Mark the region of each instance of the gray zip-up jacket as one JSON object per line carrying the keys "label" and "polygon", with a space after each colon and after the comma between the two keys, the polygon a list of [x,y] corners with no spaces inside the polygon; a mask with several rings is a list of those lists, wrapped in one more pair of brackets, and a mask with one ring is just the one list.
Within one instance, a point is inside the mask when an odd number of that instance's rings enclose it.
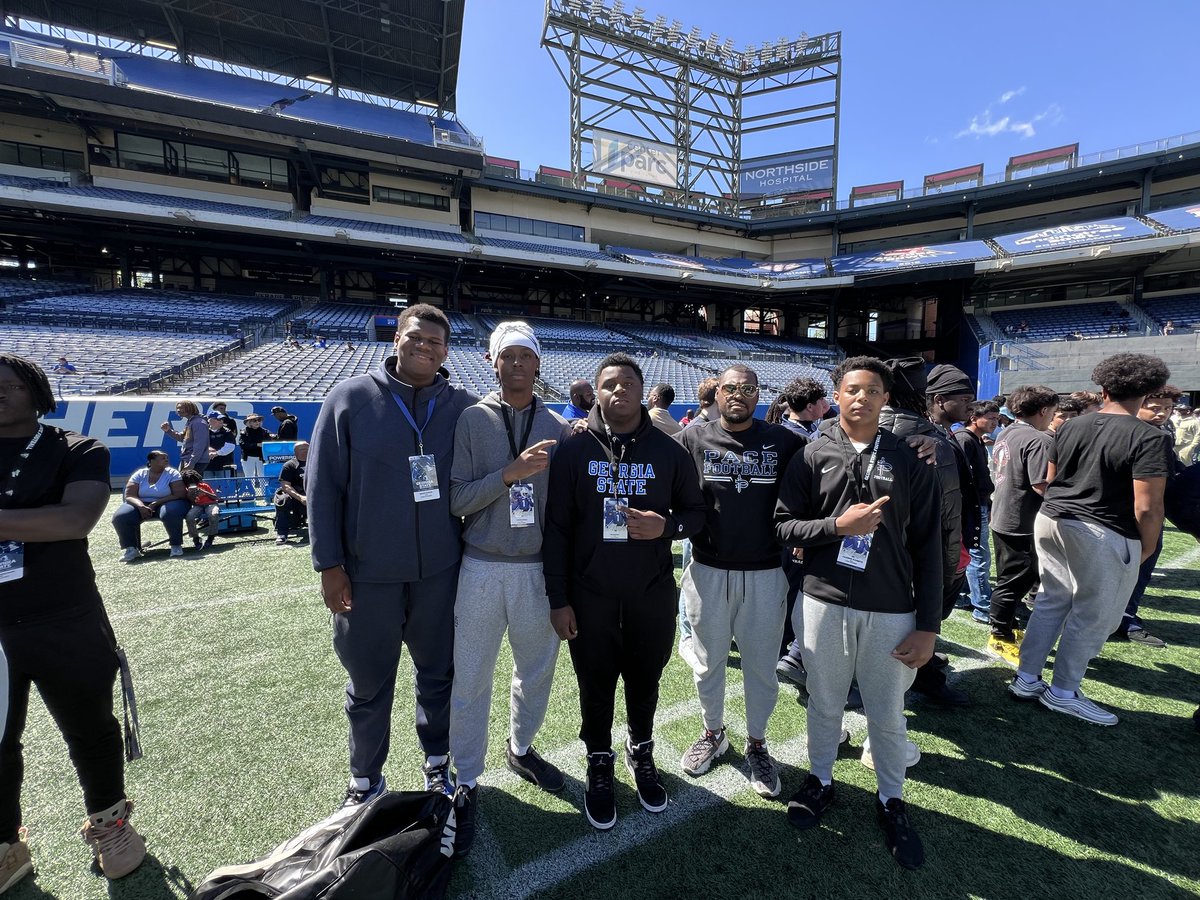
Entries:
{"label": "gray zip-up jacket", "polygon": [[[461,520],[450,513],[451,477],[455,429],[462,412],[479,401],[476,394],[452,387],[439,375],[431,386],[415,389],[396,378],[396,358],[388,357],[377,371],[343,380],[328,394],[314,427],[306,471],[310,539],[314,568],[319,571],[343,565],[352,582],[401,583],[418,581],[456,564],[461,556]],[[405,403],[417,425],[424,426],[424,453],[435,456],[440,498],[415,503],[409,456],[418,455],[418,436],[398,406],[397,399]],[[433,417],[424,425],[430,401],[435,402]]]}
{"label": "gray zip-up jacket", "polygon": [[451,482],[451,514],[464,517],[464,555],[483,560],[520,563],[540,561],[546,509],[548,468],[524,481],[534,486],[535,526],[515,528],[510,525],[509,487],[504,484],[501,472],[513,459],[504,417],[507,408],[510,424],[515,417],[514,441],[519,451],[530,413],[534,416],[526,448],[544,440],[562,441],[572,432],[564,419],[549,409],[535,397],[532,405],[514,414],[511,407],[501,402],[499,392],[493,392],[462,414],[457,424]]}

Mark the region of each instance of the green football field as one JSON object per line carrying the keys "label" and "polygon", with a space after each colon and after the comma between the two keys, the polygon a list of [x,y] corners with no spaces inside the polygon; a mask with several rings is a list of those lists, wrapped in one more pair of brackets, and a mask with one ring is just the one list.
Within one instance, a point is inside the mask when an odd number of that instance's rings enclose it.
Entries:
{"label": "green football field", "polygon": [[[1149,627],[1170,644],[1163,650],[1109,643],[1090,669],[1084,690],[1122,718],[1117,728],[1101,728],[1008,699],[1003,688],[1013,670],[982,651],[987,631],[958,611],[945,624],[941,647],[954,661],[954,683],[973,696],[972,708],[952,712],[910,703],[909,729],[923,756],[910,771],[906,797],[927,849],[928,863],[918,872],[904,872],[887,856],[873,813],[874,776],[857,759],[866,728],[861,713],[846,714],[852,740],[837,764],[838,799],[819,829],[799,834],[785,821],[786,798],[799,787],[806,767],[805,714],[794,687],[783,687],[767,738],[783,769],[783,795],[764,802],[749,789],[740,752],[745,728],[736,653],[731,658],[727,711],[732,751],[699,780],[681,774],[678,760],[701,728],[690,670],[675,657],[663,677],[655,754],[673,803],[661,816],[640,809],[627,773],[618,767],[618,823],[610,833],[595,833],[581,814],[584,766],[574,675],[565,649],[560,657],[549,716],[536,744],[569,775],[563,794],[547,796],[504,769],[509,672],[502,656],[493,706],[488,770],[481,782],[481,829],[472,855],[455,865],[450,896],[513,898],[788,897],[1182,898],[1200,895],[1200,739],[1191,718],[1200,700],[1200,549],[1192,538],[1171,531],[1143,611]],[[92,551],[106,605],[135,672],[145,758],[128,766],[128,791],[138,806],[133,820],[149,842],[150,857],[137,873],[111,885],[91,868],[89,851],[76,835],[83,817],[80,792],[60,736],[35,698],[25,736],[26,770],[23,806],[37,873],[9,892],[13,900],[181,898],[213,868],[258,857],[333,810],[347,779],[343,673],[330,645],[330,617],[321,602],[306,547],[276,548],[268,531],[220,542],[210,553],[169,560],[163,543],[134,565],[120,564],[114,534],[105,519],[94,533]],[[410,669],[403,662],[387,776],[393,790],[420,786]],[[147,541],[163,537],[156,524],[146,528]]]}

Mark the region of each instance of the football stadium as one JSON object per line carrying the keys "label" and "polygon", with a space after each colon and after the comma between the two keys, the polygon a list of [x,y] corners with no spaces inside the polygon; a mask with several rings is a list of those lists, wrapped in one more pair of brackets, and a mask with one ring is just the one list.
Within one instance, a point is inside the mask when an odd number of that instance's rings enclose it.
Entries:
{"label": "football stadium", "polygon": [[[0,352],[37,364],[49,391],[41,401],[34,380],[0,361],[0,427],[34,394],[30,430],[0,430],[0,598],[67,610],[54,581],[18,586],[27,542],[70,541],[4,524],[43,429],[66,429],[108,448],[109,493],[85,552],[126,666],[113,697],[145,859],[117,878],[108,861],[130,850],[79,796],[100,794],[72,694],[84,682],[107,687],[55,625],[0,614],[12,671],[0,795],[0,891],[16,900],[189,898],[214,870],[263,858],[343,805],[441,784],[465,755],[431,747],[429,666],[453,650],[454,698],[469,675],[490,689],[476,740],[484,767],[438,821],[463,824],[470,803],[471,852],[408,858],[418,877],[393,891],[284,896],[447,897],[1185,897],[1200,895],[1200,552],[1194,476],[1200,468],[1200,132],[1102,148],[1073,143],[929,174],[916,183],[838,179],[843,73],[842,33],[739,46],[623,0],[547,0],[540,34],[569,95],[569,164],[512,158],[457,114],[465,0],[0,0]],[[961,519],[935,603],[946,604],[933,658],[935,689],[882,691],[859,657],[830,779],[817,776],[830,741],[812,741],[825,676],[805,682],[783,668],[783,607],[766,630],[779,690],[765,735],[752,735],[765,703],[750,634],[728,621],[718,654],[688,648],[712,633],[700,609],[701,574],[803,570],[804,645],[820,540],[784,541],[809,561],[723,563],[684,511],[680,455],[717,454],[700,435],[723,422],[802,424],[807,449],[861,454],[846,470],[862,508],[875,481],[933,484],[951,468]],[[663,551],[673,649],[663,671],[625,639],[611,756],[582,734],[595,711],[600,666],[572,630],[579,572],[552,573],[551,532],[568,570],[587,558],[565,521],[593,501],[553,464],[595,434],[601,468],[594,489],[646,495],[646,468],[621,461],[641,447],[613,439],[634,372],[654,424],[700,422],[664,444],[654,466],[680,465],[671,500],[647,538]],[[1006,433],[1042,432],[1041,478],[1028,472],[1021,514],[1072,506],[1051,488],[1092,451],[1079,433],[1121,403],[1167,450],[1169,471],[1105,455],[1090,476],[1097,497],[1120,481],[1132,530],[1094,524],[1060,561],[1036,529],[1001,530],[960,446],[969,430],[982,450],[984,480],[1017,464],[995,451]],[[540,625],[552,638],[534,750],[513,741],[534,689],[514,673],[509,639],[496,658],[468,632],[462,596],[499,592],[518,566],[533,567]],[[902,467],[840,427],[853,375],[905,381],[924,429],[909,440],[938,472]],[[347,765],[347,714],[370,705],[346,686],[367,680],[369,639],[418,627],[413,609],[440,609],[442,638],[406,636],[400,668],[378,674],[383,694],[380,772]],[[474,517],[460,502],[458,460],[496,454],[491,500],[508,510],[504,534],[537,537],[531,549],[472,552]],[[735,465],[722,511],[770,490],[775,523],[812,524],[757,455]],[[606,507],[595,558],[619,560],[647,527],[635,499]],[[349,590],[401,585],[411,606],[398,620],[354,630]],[[510,378],[533,401],[519,448],[517,406],[495,400],[497,431],[462,437],[476,402]],[[917,501],[894,496],[861,531],[843,531],[841,507],[828,543],[909,518],[907,548],[938,544],[936,524],[918,535]],[[1021,639],[1066,605],[1047,646],[1054,682],[1022,688]],[[386,371],[394,387],[368,458],[349,460],[357,422],[380,408],[355,387]],[[213,494],[161,495],[188,510],[173,521],[145,504],[165,472],[195,466]],[[416,418],[419,384],[387,366],[409,340],[445,395]],[[542,407],[577,424],[512,478]],[[407,575],[350,576],[351,563],[329,550],[360,527],[380,569]],[[884,727],[867,718],[895,699],[911,756],[894,768]],[[354,517],[338,499],[339,525],[318,484],[340,473],[363,493]],[[1133,588],[1141,536],[1167,503],[1160,547]],[[921,577],[904,567],[877,583],[880,594],[899,589],[910,617]],[[924,853],[914,858],[909,820],[884,794],[897,773]],[[1087,617],[1119,581],[1120,626]],[[635,595],[646,554],[608,567]],[[1074,707],[1053,706],[1065,667]],[[649,695],[653,737],[634,739]],[[1118,565],[1107,558],[1110,539],[1132,548]]]}

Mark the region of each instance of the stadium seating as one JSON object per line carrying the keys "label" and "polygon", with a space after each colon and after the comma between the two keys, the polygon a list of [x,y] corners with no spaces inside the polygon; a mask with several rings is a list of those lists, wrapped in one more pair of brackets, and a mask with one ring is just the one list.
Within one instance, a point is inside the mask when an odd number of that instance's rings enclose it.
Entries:
{"label": "stadium seating", "polygon": [[86,285],[63,281],[39,279],[35,280],[12,278],[0,278],[0,305],[38,299],[44,297],[61,296],[88,290]]}
{"label": "stadium seating", "polygon": [[[1136,323],[1132,318],[1120,317],[1121,307],[1115,302],[1102,302],[1019,309],[1010,311],[1000,310],[992,311],[991,315],[997,325],[1006,336],[1027,341],[1054,341],[1065,340],[1067,335],[1077,331],[1087,338],[1107,336],[1111,325],[1125,322],[1136,332]],[[1023,321],[1029,329],[1023,333],[1018,330]]]}
{"label": "stadium seating", "polygon": [[86,185],[72,186],[58,182],[12,176],[0,176],[0,186],[16,187],[47,192],[57,196],[132,203],[163,209],[193,211],[242,216],[271,220],[282,220],[290,218],[290,211],[259,207],[248,204],[215,201],[141,191]]}
{"label": "stadium seating", "polygon": [[1170,320],[1177,329],[1200,329],[1200,295],[1176,296],[1141,301],[1141,305],[1160,326]]}
{"label": "stadium seating", "polygon": [[[615,332],[600,324],[564,319],[521,317],[532,326],[542,346],[588,349],[606,352],[632,349],[635,343],[626,336]],[[482,315],[477,318],[489,334],[499,323],[517,317],[501,317]]]}
{"label": "stadium seating", "polygon": [[502,238],[479,236],[478,240],[485,245],[531,253],[535,253],[610,261],[614,258],[611,255],[600,250],[593,245],[582,244],[577,247],[567,245],[549,244]]}
{"label": "stadium seating", "polygon": [[178,331],[196,333],[218,331],[235,332],[244,325],[269,322],[296,307],[296,302],[200,293],[146,290],[123,290],[110,292],[90,292],[27,301],[0,312],[0,320],[18,324],[44,323],[49,325],[126,328],[136,330]]}
{"label": "stadium seating", "polygon": [[460,343],[464,341],[476,342],[477,337],[475,328],[470,319],[460,312],[447,310],[446,314],[451,324],[451,339],[453,343]]}
{"label": "stadium seating", "polygon": [[[202,335],[160,334],[121,330],[57,329],[40,326],[18,326],[0,325],[0,346],[37,363],[45,369],[58,395],[122,393],[131,390],[148,388],[152,381],[179,374],[184,370],[237,347],[237,341]],[[59,356],[66,356],[77,369],[77,374],[58,375],[51,372]]]}
{"label": "stadium seating", "polygon": [[468,243],[460,233],[395,224],[366,221],[318,215],[308,215],[298,221],[304,224],[375,234],[389,234],[421,239],[461,244]]}

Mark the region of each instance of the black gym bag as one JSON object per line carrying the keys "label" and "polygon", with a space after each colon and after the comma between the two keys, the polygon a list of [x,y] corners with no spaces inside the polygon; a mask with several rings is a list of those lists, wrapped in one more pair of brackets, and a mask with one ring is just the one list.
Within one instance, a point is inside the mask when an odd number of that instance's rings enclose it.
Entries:
{"label": "black gym bag", "polygon": [[194,891],[190,900],[340,900],[401,900],[443,897],[449,876],[455,837],[454,802],[440,792],[386,792],[368,803],[342,809],[276,848],[268,857],[245,865],[224,867],[211,873]]}

